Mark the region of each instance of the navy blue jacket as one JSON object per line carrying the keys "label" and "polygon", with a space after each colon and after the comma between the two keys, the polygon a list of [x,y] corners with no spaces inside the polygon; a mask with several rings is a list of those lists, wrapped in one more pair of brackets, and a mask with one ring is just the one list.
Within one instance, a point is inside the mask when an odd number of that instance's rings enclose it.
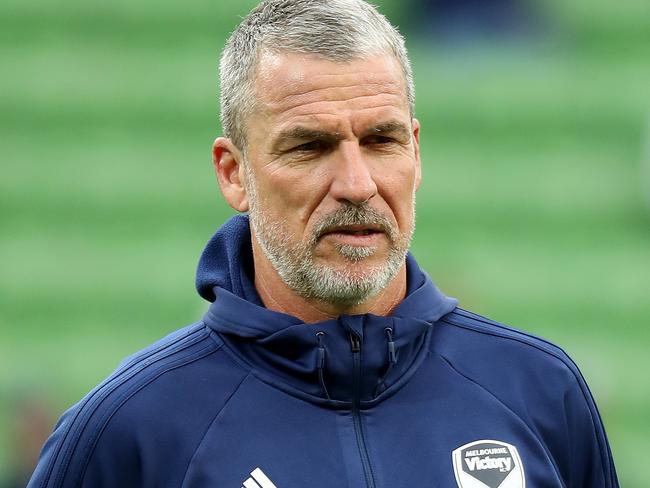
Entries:
{"label": "navy blue jacket", "polygon": [[113,374],[63,415],[45,446],[29,487],[109,487],[276,488],[365,487],[388,488],[416,487],[465,488],[612,488],[618,485],[607,439],[595,403],[577,367],[560,349],[550,343],[457,308],[457,302],[443,295],[409,255],[407,259],[408,294],[391,316],[356,315],[310,324],[263,307],[254,287],[250,236],[247,217],[237,216],[224,225],[210,241],[200,261],[196,284],[201,295],[213,304],[200,322],[179,330],[126,360]]}

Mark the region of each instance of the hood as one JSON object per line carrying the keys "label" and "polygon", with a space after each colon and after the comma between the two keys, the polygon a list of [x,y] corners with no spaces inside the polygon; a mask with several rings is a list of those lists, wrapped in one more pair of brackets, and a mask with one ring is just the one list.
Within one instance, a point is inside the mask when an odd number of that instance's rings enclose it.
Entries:
{"label": "hood", "polygon": [[[343,315],[335,319],[314,323],[305,323],[293,316],[273,311],[264,307],[254,287],[254,269],[248,216],[237,215],[226,222],[208,242],[198,265],[196,284],[199,294],[212,303],[202,320],[218,334],[232,352],[251,369],[257,377],[274,386],[311,401],[347,408],[356,394],[362,406],[379,401],[398,389],[410,378],[426,355],[432,329],[436,321],[456,308],[458,301],[444,296],[409,253],[407,257],[407,295],[389,317],[370,314]],[[354,353],[357,348],[360,362],[355,367]],[[359,378],[355,381],[354,368],[359,369]]]}

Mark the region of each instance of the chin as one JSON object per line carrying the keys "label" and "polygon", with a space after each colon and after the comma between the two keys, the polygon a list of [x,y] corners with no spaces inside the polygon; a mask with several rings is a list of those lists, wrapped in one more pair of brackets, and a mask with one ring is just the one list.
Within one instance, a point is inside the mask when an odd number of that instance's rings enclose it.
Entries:
{"label": "chin", "polygon": [[379,256],[375,255],[365,256],[361,254],[357,255],[339,255],[335,259],[323,260],[316,264],[323,267],[327,267],[338,273],[348,273],[361,276],[372,274],[378,270],[386,266],[389,260],[386,256]]}

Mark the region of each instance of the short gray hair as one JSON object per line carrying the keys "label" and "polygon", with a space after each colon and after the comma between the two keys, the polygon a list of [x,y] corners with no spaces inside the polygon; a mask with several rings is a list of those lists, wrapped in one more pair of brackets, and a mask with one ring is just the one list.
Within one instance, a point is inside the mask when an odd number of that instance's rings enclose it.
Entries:
{"label": "short gray hair", "polygon": [[405,80],[407,99],[412,116],[414,112],[414,89],[412,72],[403,37],[374,7],[363,0],[264,0],[246,16],[229,38],[223,50],[220,63],[221,121],[223,133],[241,150],[246,152],[246,120],[255,107],[255,86],[254,79],[260,54],[264,52],[307,54],[315,55],[331,61],[343,62],[366,58],[381,53],[392,55],[399,61]]}

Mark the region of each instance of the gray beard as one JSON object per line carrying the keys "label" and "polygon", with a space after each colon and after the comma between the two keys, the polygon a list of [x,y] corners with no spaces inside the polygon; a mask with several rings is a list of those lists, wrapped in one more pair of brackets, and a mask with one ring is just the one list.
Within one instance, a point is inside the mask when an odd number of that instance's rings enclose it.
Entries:
{"label": "gray beard", "polygon": [[[403,266],[413,232],[413,227],[406,233],[402,234],[389,219],[375,210],[368,203],[358,204],[346,203],[320,220],[316,225],[312,234],[307,242],[293,240],[280,221],[270,219],[269,215],[260,208],[254,179],[249,173],[247,189],[250,206],[250,222],[256,238],[265,255],[287,286],[303,298],[318,300],[337,305],[355,306],[374,296],[387,287]],[[316,264],[314,257],[314,251],[320,237],[329,228],[349,225],[370,225],[377,226],[388,236],[390,248],[385,262],[379,265],[370,266],[362,271],[355,271],[335,268],[326,264]],[[338,245],[336,248],[340,255],[352,264],[357,263],[374,255],[377,251],[376,247],[366,246]]]}

